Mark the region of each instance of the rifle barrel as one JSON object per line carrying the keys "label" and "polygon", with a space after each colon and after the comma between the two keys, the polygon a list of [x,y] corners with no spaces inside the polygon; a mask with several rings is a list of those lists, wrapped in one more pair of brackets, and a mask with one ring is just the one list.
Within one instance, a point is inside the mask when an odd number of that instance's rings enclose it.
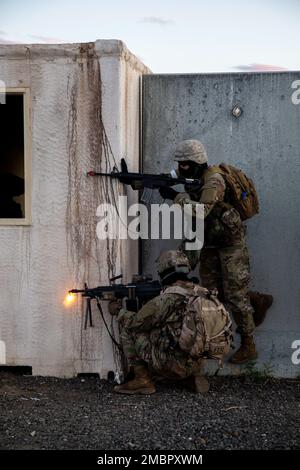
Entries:
{"label": "rifle barrel", "polygon": [[132,173],[113,172],[109,173],[105,173],[99,172],[89,171],[86,176],[104,176],[108,177],[117,178],[121,180],[129,180],[126,184],[130,184],[130,180],[140,181],[144,181],[159,180],[172,183],[172,185],[183,184],[197,185],[201,183],[199,179],[179,177],[177,178],[173,178],[169,175],[161,174],[156,175],[154,174]]}
{"label": "rifle barrel", "polygon": [[87,171],[87,176],[102,176],[117,177],[118,173],[114,174],[113,172],[111,173],[106,173],[90,171],[88,173]]}

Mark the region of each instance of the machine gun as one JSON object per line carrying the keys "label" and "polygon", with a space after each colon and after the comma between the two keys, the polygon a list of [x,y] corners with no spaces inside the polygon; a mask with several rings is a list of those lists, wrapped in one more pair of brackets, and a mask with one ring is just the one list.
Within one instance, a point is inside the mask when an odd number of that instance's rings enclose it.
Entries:
{"label": "machine gun", "polygon": [[154,174],[148,174],[128,172],[127,163],[123,157],[121,160],[121,171],[119,172],[115,166],[111,173],[106,173],[89,171],[86,176],[104,176],[118,179],[122,183],[131,186],[135,190],[144,190],[141,200],[144,202],[149,202],[151,198],[152,190],[167,186],[169,187],[182,184],[188,189],[195,189],[201,187],[201,181],[198,179],[178,177],[174,170],[169,174],[162,174],[158,175]]}
{"label": "machine gun", "polygon": [[[110,335],[112,340],[116,343],[110,332],[104,317],[100,301],[105,300],[126,299],[126,309],[137,312],[142,305],[156,296],[160,294],[162,287],[158,280],[152,280],[152,276],[146,276],[134,275],[131,283],[127,284],[113,284],[106,286],[99,286],[94,288],[90,288],[85,284],[85,289],[73,289],[68,292],[71,294],[76,294],[81,293],[87,301],[84,327],[86,330],[89,321],[89,326],[93,327],[91,302],[94,298],[101,316],[106,328]],[[111,283],[123,277],[120,275],[110,279]]]}

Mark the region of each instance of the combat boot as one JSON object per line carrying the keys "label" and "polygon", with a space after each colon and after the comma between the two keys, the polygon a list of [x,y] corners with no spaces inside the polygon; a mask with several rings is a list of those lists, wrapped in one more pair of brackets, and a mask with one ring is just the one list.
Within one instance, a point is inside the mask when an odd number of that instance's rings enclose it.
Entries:
{"label": "combat boot", "polygon": [[233,355],[228,361],[234,364],[242,364],[252,360],[255,360],[257,357],[257,353],[253,337],[248,335],[246,336],[242,335],[244,336],[241,336],[241,346]]}
{"label": "combat boot", "polygon": [[253,319],[256,327],[257,327],[261,324],[262,324],[265,319],[267,312],[267,311],[271,306],[273,302],[273,296],[271,295],[262,294],[258,292],[249,291],[249,296],[251,304],[254,310]]}
{"label": "combat boot", "polygon": [[205,394],[209,391],[210,385],[208,381],[204,375],[197,374],[194,375],[195,387],[195,392],[201,394]]}
{"label": "combat boot", "polygon": [[142,365],[134,367],[135,378],[126,383],[119,385],[115,386],[113,390],[117,393],[126,394],[152,394],[156,392],[155,386],[151,379],[146,367]]}

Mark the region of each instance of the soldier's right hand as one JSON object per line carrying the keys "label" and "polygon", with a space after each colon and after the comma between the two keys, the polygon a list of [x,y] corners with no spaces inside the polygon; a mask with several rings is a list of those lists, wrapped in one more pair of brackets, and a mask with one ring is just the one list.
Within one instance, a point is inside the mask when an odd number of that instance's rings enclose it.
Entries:
{"label": "soldier's right hand", "polygon": [[109,313],[112,315],[118,315],[119,312],[122,307],[122,302],[119,298],[118,300],[113,300],[109,302],[108,307]]}

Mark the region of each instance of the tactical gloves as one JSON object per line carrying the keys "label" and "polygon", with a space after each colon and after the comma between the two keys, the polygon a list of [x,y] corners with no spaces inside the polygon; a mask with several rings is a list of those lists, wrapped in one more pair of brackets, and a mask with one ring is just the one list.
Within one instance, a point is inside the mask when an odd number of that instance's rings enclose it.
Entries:
{"label": "tactical gloves", "polygon": [[163,187],[159,188],[159,190],[160,194],[163,199],[167,199],[174,200],[178,193],[177,191],[170,187],[166,186],[167,187]]}

